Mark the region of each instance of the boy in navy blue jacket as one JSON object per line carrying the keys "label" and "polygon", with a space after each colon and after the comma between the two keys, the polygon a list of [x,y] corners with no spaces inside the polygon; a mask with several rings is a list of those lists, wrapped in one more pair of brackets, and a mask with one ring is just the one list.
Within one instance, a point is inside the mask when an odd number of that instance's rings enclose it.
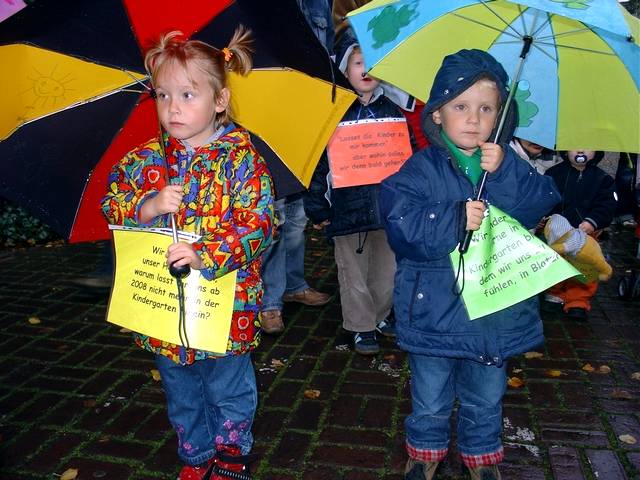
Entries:
{"label": "boy in navy blue jacket", "polygon": [[[396,255],[397,267],[394,296],[397,335],[400,347],[408,351],[411,371],[412,412],[405,421],[409,458],[404,479],[431,479],[449,447],[451,413],[455,402],[459,400],[457,418],[458,448],[473,480],[501,479],[497,466],[503,459],[502,430],[502,398],[506,389],[506,358],[537,346],[544,341],[536,296],[493,314],[471,321],[461,298],[454,293],[455,273],[449,255],[464,238],[466,230],[478,230],[482,221],[486,202],[496,206],[518,220],[527,228],[533,227],[560,199],[553,183],[517,157],[506,145],[493,143],[494,130],[506,99],[508,78],[501,65],[487,53],[477,50],[463,50],[445,58],[436,76],[423,116],[423,126],[432,146],[413,155],[398,172],[382,182],[380,203],[390,244]],[[484,169],[488,173],[483,201],[468,201],[476,196],[477,183]],[[512,106],[502,138],[511,139],[516,116]]]}

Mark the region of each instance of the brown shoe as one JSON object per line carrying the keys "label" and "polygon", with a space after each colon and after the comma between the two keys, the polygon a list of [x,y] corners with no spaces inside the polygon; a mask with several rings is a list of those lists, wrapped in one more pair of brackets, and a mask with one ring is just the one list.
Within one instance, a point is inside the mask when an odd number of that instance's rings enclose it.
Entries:
{"label": "brown shoe", "polygon": [[469,472],[472,480],[501,480],[501,476],[497,465],[492,465],[490,466],[482,466],[474,468],[469,468]]}
{"label": "brown shoe", "polygon": [[318,291],[310,287],[305,290],[294,294],[287,294],[283,295],[283,302],[296,302],[301,303],[305,305],[312,306],[321,306],[326,304],[331,300],[331,295],[324,293]]}
{"label": "brown shoe", "polygon": [[268,334],[274,334],[282,332],[284,329],[284,325],[282,319],[281,311],[277,310],[270,310],[266,311],[260,312],[260,318],[262,331]]}
{"label": "brown shoe", "polygon": [[411,458],[409,458],[405,467],[405,473],[404,480],[432,480],[440,462],[420,462]]}

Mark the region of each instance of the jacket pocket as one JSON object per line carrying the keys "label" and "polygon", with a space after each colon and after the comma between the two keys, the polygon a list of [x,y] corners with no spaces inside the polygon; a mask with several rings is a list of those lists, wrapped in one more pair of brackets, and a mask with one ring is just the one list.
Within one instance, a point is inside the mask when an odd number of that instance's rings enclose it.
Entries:
{"label": "jacket pocket", "polygon": [[468,316],[460,298],[453,293],[452,288],[455,279],[451,268],[447,266],[426,270],[419,270],[414,273],[414,282],[410,289],[406,287],[405,292],[411,291],[408,309],[408,324],[410,328],[426,333],[435,334],[450,334],[459,333],[468,329]]}

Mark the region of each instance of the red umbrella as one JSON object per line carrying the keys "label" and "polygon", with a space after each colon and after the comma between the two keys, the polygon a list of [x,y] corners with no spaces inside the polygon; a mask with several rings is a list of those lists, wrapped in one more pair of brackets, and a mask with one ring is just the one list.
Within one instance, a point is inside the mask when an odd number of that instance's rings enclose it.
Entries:
{"label": "red umbrella", "polygon": [[[40,0],[0,24],[0,62],[14,66],[15,75],[0,77],[0,98],[7,107],[0,118],[0,195],[27,209],[72,242],[106,239],[110,235],[98,204],[106,189],[106,178],[111,167],[131,149],[158,134],[154,103],[146,92],[143,53],[163,32],[178,30],[219,47],[225,46],[239,22],[252,28],[255,38],[254,68],[287,67],[315,76],[323,95],[325,131],[305,140],[314,145],[307,157],[316,161],[333,128],[354,97],[339,88],[336,103],[331,104],[333,70],[328,55],[311,31],[294,0],[281,0],[269,8],[257,0],[187,0],[180,2],[157,0],[151,3],[140,0],[93,0],[89,2]],[[276,181],[276,188],[281,195],[304,189],[304,183],[285,166],[287,159],[277,153],[271,138],[263,137],[267,145],[256,137],[256,143],[268,162]],[[305,111],[304,105],[268,105],[270,94],[264,93],[264,105],[255,105],[263,111],[291,108],[292,122]],[[65,62],[82,62],[82,67],[95,70],[90,79],[82,82],[79,75],[64,72]],[[31,63],[38,55],[52,59],[44,68]],[[92,92],[77,101],[73,96],[86,89]],[[258,135],[264,135],[247,122],[244,126]],[[15,86],[16,77],[24,78],[25,86]],[[281,135],[296,136],[295,131],[283,131]],[[117,87],[107,85],[112,75]]]}

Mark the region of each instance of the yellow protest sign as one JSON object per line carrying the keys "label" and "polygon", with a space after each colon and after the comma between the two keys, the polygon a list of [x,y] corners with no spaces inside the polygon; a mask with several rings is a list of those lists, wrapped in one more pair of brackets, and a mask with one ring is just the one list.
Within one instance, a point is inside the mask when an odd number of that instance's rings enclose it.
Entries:
{"label": "yellow protest sign", "polygon": [[[113,234],[116,263],[115,277],[107,314],[107,321],[127,328],[136,332],[176,344],[181,344],[178,327],[179,319],[179,301],[176,281],[168,272],[165,255],[167,247],[173,242],[170,230],[123,227],[110,225]],[[208,281],[196,270],[183,280],[184,287],[186,332],[190,347],[222,354],[226,352],[235,294],[236,276],[235,271],[213,281]],[[181,241],[192,242],[198,237],[181,231],[179,237]]]}

